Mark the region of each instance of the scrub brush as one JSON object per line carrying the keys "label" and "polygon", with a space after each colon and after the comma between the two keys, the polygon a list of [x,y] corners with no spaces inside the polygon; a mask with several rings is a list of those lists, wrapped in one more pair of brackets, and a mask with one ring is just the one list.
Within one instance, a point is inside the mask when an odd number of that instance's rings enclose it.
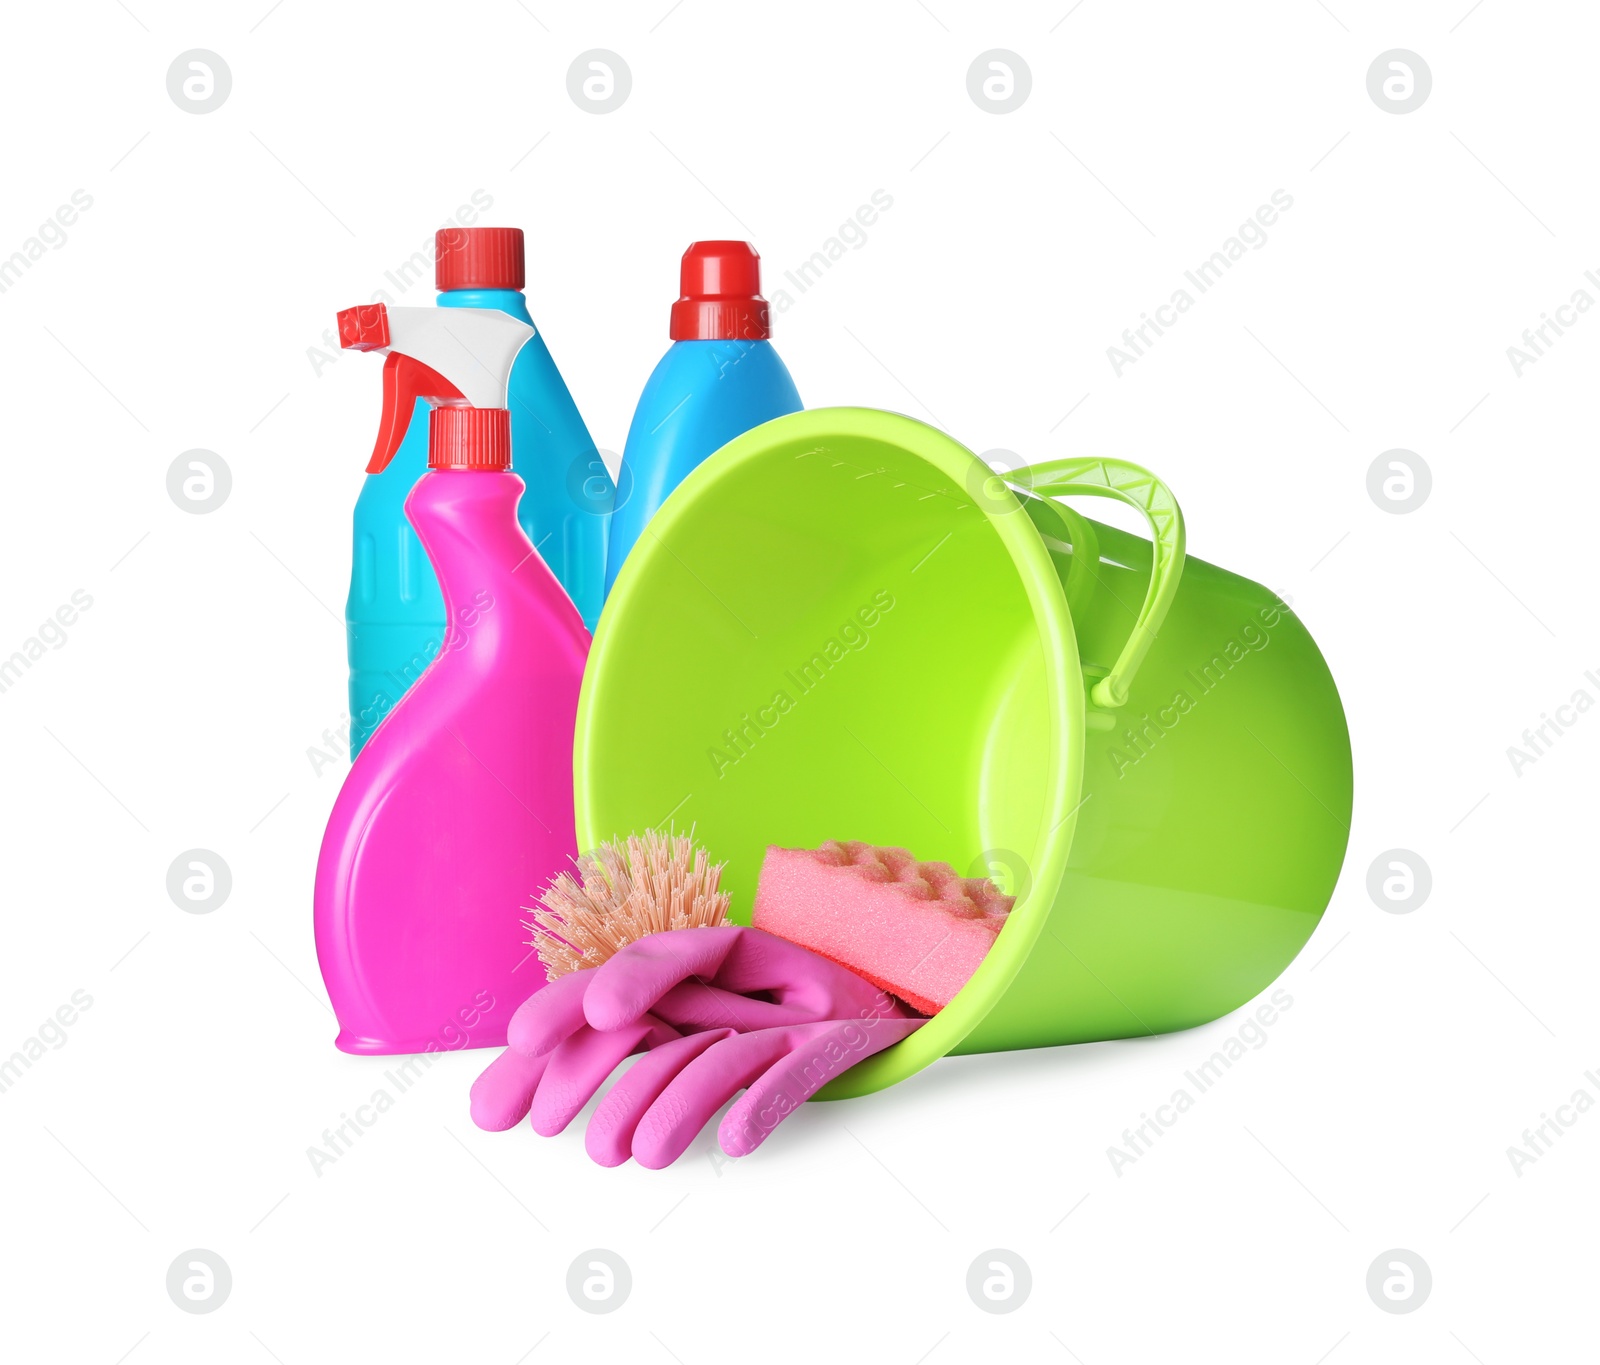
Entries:
{"label": "scrub brush", "polygon": [[654,829],[620,840],[608,841],[576,861],[580,880],[562,871],[541,894],[539,907],[524,907],[534,918],[523,925],[534,935],[530,943],[544,964],[549,982],[575,970],[597,967],[626,945],[660,931],[694,927],[715,927],[725,924],[730,895],[717,889],[724,863],[711,864],[708,853],[687,835],[665,835]]}

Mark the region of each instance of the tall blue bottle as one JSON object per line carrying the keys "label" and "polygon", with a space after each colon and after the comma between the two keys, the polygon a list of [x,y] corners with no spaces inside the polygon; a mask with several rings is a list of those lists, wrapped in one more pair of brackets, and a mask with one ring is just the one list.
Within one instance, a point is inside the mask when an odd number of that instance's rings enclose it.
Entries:
{"label": "tall blue bottle", "polygon": [[693,243],[681,259],[680,297],[672,308],[670,330],[673,342],[645,385],[629,430],[619,479],[620,491],[608,534],[605,592],[610,591],[626,557],[654,513],[688,474],[725,443],[768,420],[800,410],[802,403],[787,369],[770,342],[770,315],[767,301],[760,296],[759,255],[744,241],[705,241]]}
{"label": "tall blue bottle", "polygon": [[[405,438],[386,470],[368,475],[355,507],[352,575],[346,613],[349,666],[350,749],[352,760],[381,720],[430,663],[442,643],[445,621],[443,599],[427,557],[404,512],[405,499],[428,467],[428,404],[416,399]],[[591,632],[603,603],[607,524],[615,495],[611,479],[542,337],[535,335],[517,357],[509,383],[513,460],[526,488],[518,507],[518,522],[573,601]],[[458,228],[441,230],[436,239],[436,282],[440,307],[496,308],[532,325],[523,294],[525,275],[523,232],[518,228]],[[385,414],[385,421],[407,420],[404,414]]]}

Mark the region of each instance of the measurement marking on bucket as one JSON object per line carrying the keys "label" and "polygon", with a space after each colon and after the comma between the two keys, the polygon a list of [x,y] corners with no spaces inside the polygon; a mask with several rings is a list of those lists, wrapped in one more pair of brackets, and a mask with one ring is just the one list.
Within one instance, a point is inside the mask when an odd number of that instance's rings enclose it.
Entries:
{"label": "measurement marking on bucket", "polygon": [[[892,490],[909,487],[923,489],[925,495],[918,501],[925,501],[931,498],[941,498],[955,500],[957,496],[953,489],[938,487],[929,490],[925,485],[912,482],[903,478],[891,484]],[[888,476],[887,467],[882,465],[869,469],[857,462],[837,457],[831,464],[831,468],[849,467],[863,472],[857,476],[857,480],[875,476],[882,477]],[[822,451],[805,453],[827,453]],[[804,454],[795,458],[805,458]]]}

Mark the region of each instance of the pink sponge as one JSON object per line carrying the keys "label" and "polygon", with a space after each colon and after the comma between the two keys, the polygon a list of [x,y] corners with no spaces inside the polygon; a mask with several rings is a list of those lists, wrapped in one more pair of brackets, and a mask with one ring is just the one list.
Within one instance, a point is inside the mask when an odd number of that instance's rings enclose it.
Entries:
{"label": "pink sponge", "polygon": [[936,1014],[961,990],[992,946],[1015,901],[986,878],[962,878],[947,863],[918,861],[906,849],[829,841],[817,850],[769,847],[762,866],[753,908],[753,924],[843,965],[925,1013]]}

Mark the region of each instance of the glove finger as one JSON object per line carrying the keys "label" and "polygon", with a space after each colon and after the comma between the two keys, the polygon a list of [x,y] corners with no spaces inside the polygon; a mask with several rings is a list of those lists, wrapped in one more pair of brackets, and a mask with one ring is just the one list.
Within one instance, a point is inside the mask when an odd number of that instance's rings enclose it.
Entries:
{"label": "glove finger", "polygon": [[535,1092],[548,1064],[548,1055],[532,1058],[507,1047],[474,1081],[470,1094],[470,1115],[475,1125],[486,1131],[504,1131],[515,1126],[527,1115]]}
{"label": "glove finger", "polygon": [[922,1019],[841,1020],[795,1039],[794,1046],[754,1080],[721,1120],[718,1137],[724,1151],[731,1157],[747,1156],[762,1144],[779,1123],[827,1083],[864,1059],[904,1039],[926,1022]]}
{"label": "glove finger", "polygon": [[678,1035],[648,1014],[636,1023],[610,1032],[581,1027],[556,1048],[532,1100],[530,1118],[534,1130],[544,1136],[553,1136],[563,1131],[596,1093],[623,1059],[642,1045],[650,1046],[650,1040],[665,1041]]}
{"label": "glove finger", "polygon": [[792,1030],[779,1028],[725,1038],[688,1063],[667,1085],[638,1123],[633,1140],[633,1157],[643,1167],[660,1170],[680,1157],[704,1126],[724,1104],[792,1048]]}
{"label": "glove finger", "polygon": [[584,1008],[588,1023],[596,1029],[610,1030],[632,1022],[652,1007],[668,989],[691,978],[712,979],[744,930],[738,925],[662,931],[627,945],[593,972],[594,979],[585,997]]}
{"label": "glove finger", "polygon": [[549,1052],[584,1024],[583,997],[594,974],[593,970],[580,970],[564,975],[535,992],[514,1013],[508,1025],[508,1043],[512,1048],[530,1057],[537,1057]]}
{"label": "glove finger", "polygon": [[788,1004],[769,1001],[693,981],[685,981],[669,989],[652,1005],[651,1013],[686,1031],[725,1027],[737,1032],[754,1032],[762,1029],[814,1022],[816,1017],[808,1011]]}
{"label": "glove finger", "polygon": [[621,1165],[631,1157],[635,1130],[646,1112],[683,1067],[712,1045],[734,1034],[730,1029],[714,1029],[667,1042],[648,1051],[613,1085],[589,1121],[584,1142],[589,1156],[600,1165],[610,1167]]}

